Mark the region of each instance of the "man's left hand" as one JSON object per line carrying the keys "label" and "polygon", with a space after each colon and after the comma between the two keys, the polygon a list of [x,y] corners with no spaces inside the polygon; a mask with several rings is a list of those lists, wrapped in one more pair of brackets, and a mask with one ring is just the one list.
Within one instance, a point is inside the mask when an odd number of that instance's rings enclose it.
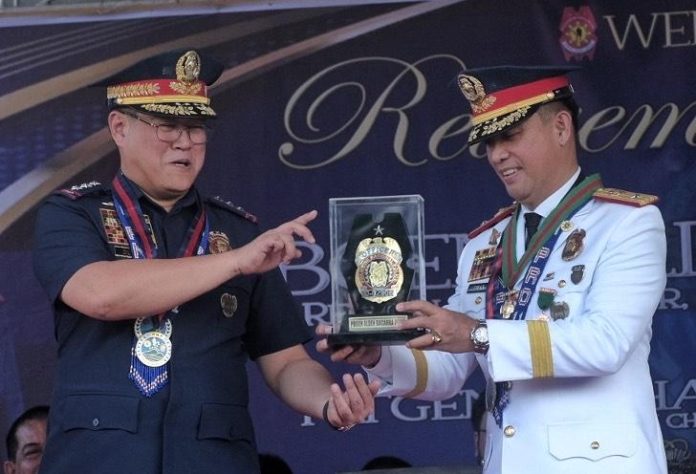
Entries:
{"label": "man's left hand", "polygon": [[462,313],[455,312],[438,306],[426,301],[416,300],[401,303],[396,306],[397,311],[410,313],[414,316],[399,324],[399,329],[425,328],[428,333],[408,341],[407,347],[418,349],[432,349],[455,353],[474,351],[471,339],[471,333],[476,324],[476,320]]}
{"label": "man's left hand", "polygon": [[343,374],[343,382],[346,390],[342,392],[338,384],[333,383],[331,387],[331,398],[327,401],[328,405],[324,412],[325,416],[325,421],[335,428],[344,431],[365,420],[374,410],[374,399],[380,387],[380,382],[376,380],[368,384],[364,376],[358,373],[353,375],[347,374]]}

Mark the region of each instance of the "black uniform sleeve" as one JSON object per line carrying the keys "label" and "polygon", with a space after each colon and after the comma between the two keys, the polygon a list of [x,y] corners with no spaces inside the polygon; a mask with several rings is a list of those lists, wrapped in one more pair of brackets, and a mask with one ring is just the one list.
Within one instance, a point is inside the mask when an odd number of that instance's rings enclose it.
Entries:
{"label": "black uniform sleeve", "polygon": [[35,228],[33,262],[35,274],[52,301],[56,302],[65,284],[79,269],[88,264],[99,261],[114,259],[101,235],[98,216],[90,216],[89,199],[72,200],[56,195],[48,199],[39,209]]}
{"label": "black uniform sleeve", "polygon": [[250,358],[255,359],[261,356],[279,351],[298,344],[303,344],[312,339],[312,334],[289,288],[280,271],[277,269],[261,275],[252,295],[250,316],[245,341]]}

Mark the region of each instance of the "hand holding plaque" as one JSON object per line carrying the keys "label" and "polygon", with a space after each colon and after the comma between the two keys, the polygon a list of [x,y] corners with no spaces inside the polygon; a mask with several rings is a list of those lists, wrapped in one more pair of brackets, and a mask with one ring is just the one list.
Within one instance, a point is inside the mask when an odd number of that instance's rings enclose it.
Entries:
{"label": "hand holding plaque", "polygon": [[330,210],[332,237],[332,287],[333,293],[332,318],[334,333],[328,337],[328,343],[333,346],[348,344],[388,344],[404,342],[423,333],[421,330],[397,330],[398,323],[408,318],[408,314],[396,312],[397,303],[414,298],[423,299],[424,281],[422,250],[423,242],[423,229],[422,200],[421,196],[395,196],[391,197],[336,199],[330,200]]}

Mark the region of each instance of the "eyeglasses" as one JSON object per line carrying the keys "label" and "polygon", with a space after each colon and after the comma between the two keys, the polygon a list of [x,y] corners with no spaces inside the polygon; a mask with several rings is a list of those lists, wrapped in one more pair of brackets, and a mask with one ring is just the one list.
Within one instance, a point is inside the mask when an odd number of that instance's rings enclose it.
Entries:
{"label": "eyeglasses", "polygon": [[211,129],[203,125],[193,125],[189,126],[172,123],[154,123],[144,119],[136,113],[127,112],[123,111],[123,113],[144,123],[149,125],[155,129],[157,138],[162,141],[168,143],[175,143],[186,129],[190,141],[195,144],[205,144],[212,133]]}

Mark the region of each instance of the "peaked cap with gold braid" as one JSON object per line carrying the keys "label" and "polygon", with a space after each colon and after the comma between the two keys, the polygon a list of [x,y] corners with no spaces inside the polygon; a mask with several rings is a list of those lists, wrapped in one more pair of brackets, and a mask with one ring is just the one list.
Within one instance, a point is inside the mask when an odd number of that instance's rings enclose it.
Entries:
{"label": "peaked cap with gold braid", "polygon": [[107,104],[110,110],[123,107],[130,107],[148,114],[169,118],[187,118],[206,119],[215,117],[216,112],[211,108],[206,86],[212,85],[222,73],[224,67],[221,63],[194,50],[178,50],[161,54],[141,61],[93,85],[107,87]]}
{"label": "peaked cap with gold braid", "polygon": [[577,112],[577,106],[573,98],[573,89],[566,74],[580,68],[572,66],[498,66],[485,68],[468,69],[459,74],[458,81],[460,89],[471,106],[472,112],[472,126],[468,139],[469,145],[495,136],[529,118],[543,104],[555,101],[563,101],[575,116]]}

